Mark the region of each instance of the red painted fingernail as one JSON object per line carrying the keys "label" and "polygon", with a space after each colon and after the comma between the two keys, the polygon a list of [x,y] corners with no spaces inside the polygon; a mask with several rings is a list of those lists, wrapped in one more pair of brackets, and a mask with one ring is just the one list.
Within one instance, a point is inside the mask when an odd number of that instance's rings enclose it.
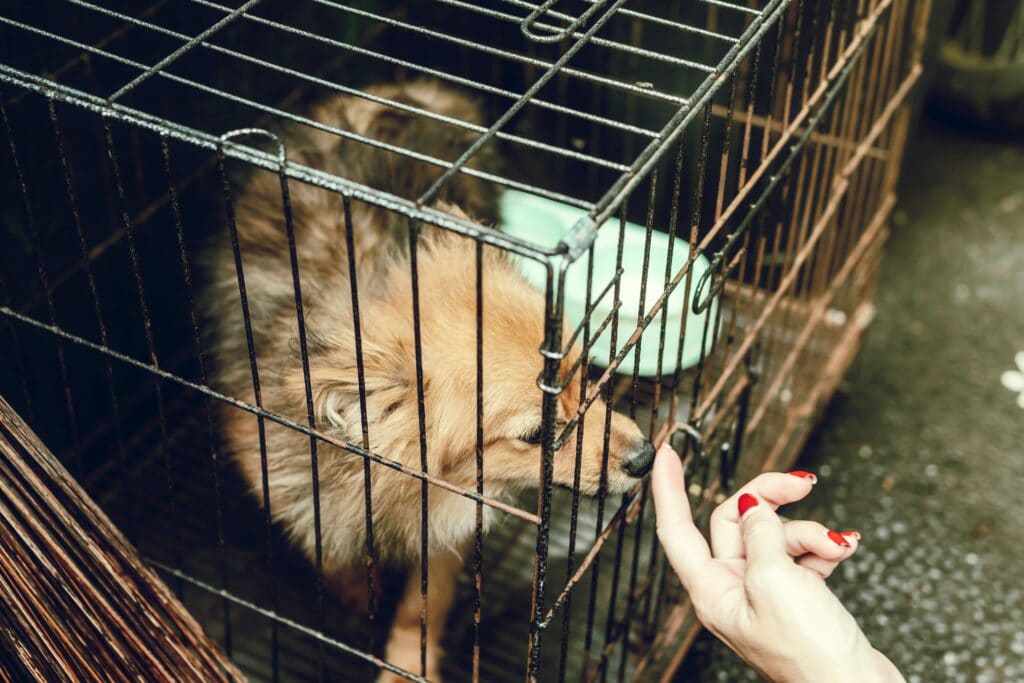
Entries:
{"label": "red painted fingernail", "polygon": [[862,537],[858,531],[854,530],[845,530],[840,533],[843,537],[847,536],[852,537],[858,540]]}
{"label": "red painted fingernail", "polygon": [[738,508],[741,520],[749,510],[758,505],[757,499],[752,495],[744,493],[738,498]]}
{"label": "red painted fingernail", "polygon": [[788,472],[790,475],[801,478],[809,480],[812,484],[812,485],[817,483],[817,479],[816,475],[810,472],[797,470]]}
{"label": "red painted fingernail", "polygon": [[827,535],[832,541],[838,545],[845,547],[850,547],[850,543],[839,533],[830,529],[827,533]]}

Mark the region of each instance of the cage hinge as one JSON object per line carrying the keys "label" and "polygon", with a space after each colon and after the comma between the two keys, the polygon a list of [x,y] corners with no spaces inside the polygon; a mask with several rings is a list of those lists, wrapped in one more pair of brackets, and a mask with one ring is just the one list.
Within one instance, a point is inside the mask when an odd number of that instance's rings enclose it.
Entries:
{"label": "cage hinge", "polygon": [[586,216],[578,219],[562,239],[560,244],[564,246],[570,262],[574,261],[589,249],[596,239],[598,226],[592,217]]}

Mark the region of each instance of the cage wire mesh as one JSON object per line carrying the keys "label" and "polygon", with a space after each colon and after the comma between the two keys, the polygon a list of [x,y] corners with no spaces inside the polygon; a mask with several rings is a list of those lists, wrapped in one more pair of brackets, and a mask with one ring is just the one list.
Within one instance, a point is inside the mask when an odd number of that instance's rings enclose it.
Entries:
{"label": "cage wire mesh", "polygon": [[[440,637],[446,680],[645,680],[659,678],[676,668],[695,627],[683,594],[656,545],[646,483],[613,495],[609,482],[619,461],[610,409],[599,423],[585,419],[608,403],[656,443],[670,439],[684,456],[699,520],[735,482],[791,462],[852,358],[872,311],[872,292],[908,123],[907,99],[917,79],[927,0],[698,0],[670,3],[612,0],[357,2],[124,1],[48,0],[7,6],[0,13],[0,101],[5,140],[2,268],[3,392],[164,576],[207,630],[252,680],[368,680],[380,671],[417,681],[429,673],[426,644]],[[483,368],[506,344],[488,344],[491,272],[511,259],[537,273],[537,339],[531,339],[530,416],[541,427],[521,456],[532,464],[523,495],[493,484],[486,410],[503,390]],[[406,455],[378,451],[361,338],[384,324],[405,328],[414,438]],[[403,572],[378,566],[390,540],[374,534],[390,512],[366,485],[387,475],[406,478],[417,494],[413,594],[419,655],[411,662],[385,661],[391,624],[403,613]],[[358,500],[363,605],[344,604],[329,584],[321,535],[341,522],[320,510],[325,461],[359,462],[356,483],[344,492]],[[330,299],[353,324],[349,363],[359,367],[352,430],[340,431],[316,411],[317,353],[325,343],[313,326]],[[426,399],[438,387],[423,353],[439,345],[463,350],[472,379],[460,390],[463,480],[426,467],[439,425]],[[259,496],[276,484],[266,461],[285,432],[304,443],[316,540],[302,554]],[[431,516],[450,514],[435,503],[455,498],[469,518],[465,557],[445,626],[427,620]],[[443,294],[446,263],[430,260],[437,230],[469,246],[468,336],[446,338],[419,318]],[[257,366],[262,309],[291,307],[286,346],[302,380],[287,402],[274,394],[277,368]],[[499,193],[540,198],[574,210],[574,221],[524,238],[501,221]],[[411,289],[410,309],[398,315],[378,304],[380,273],[361,269],[373,234],[388,241]],[[236,327],[230,353],[245,376],[238,392],[213,381],[231,359],[210,348],[211,320],[197,303],[212,292]],[[333,221],[341,280],[320,283],[300,262],[318,257],[302,243],[318,211]],[[248,483],[227,455],[225,423],[260,431],[257,467]],[[597,440],[600,475],[591,497],[583,484],[585,429]],[[213,243],[230,259],[233,289],[218,289],[206,265]],[[255,201],[277,233],[263,244],[246,229],[246,203]],[[284,265],[275,279],[244,283],[262,248]],[[660,239],[670,251],[659,261],[650,254]],[[639,250],[622,247],[638,228]],[[656,361],[641,373],[644,346]],[[567,297],[584,302],[573,315]]]}

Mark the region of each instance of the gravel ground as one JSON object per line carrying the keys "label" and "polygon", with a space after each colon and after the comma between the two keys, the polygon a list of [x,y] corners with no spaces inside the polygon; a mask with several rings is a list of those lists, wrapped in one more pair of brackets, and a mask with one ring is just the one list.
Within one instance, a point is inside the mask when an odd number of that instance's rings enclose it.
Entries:
{"label": "gravel ground", "polygon": [[[857,528],[865,535],[860,551],[829,582],[860,622],[872,642],[894,660],[910,683],[1024,681],[1024,498],[1024,399],[1003,385],[1015,382],[1008,372],[1024,361],[1024,146],[1018,141],[981,137],[926,120],[908,152],[898,207],[877,295],[878,315],[859,356],[801,460],[800,468],[816,471],[821,479],[811,499],[785,509],[789,516],[816,519],[835,528]],[[678,674],[677,681],[754,681],[758,678],[724,647],[704,633]]]}

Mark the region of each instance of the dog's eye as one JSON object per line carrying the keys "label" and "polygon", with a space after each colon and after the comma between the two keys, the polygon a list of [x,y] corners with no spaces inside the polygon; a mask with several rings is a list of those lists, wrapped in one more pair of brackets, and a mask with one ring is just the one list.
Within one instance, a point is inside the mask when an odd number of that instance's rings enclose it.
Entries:
{"label": "dog's eye", "polygon": [[[538,425],[534,430],[520,439],[524,442],[533,445],[539,445],[542,443],[544,434],[543,425]],[[556,438],[561,430],[564,429],[567,423],[563,420],[556,420],[554,425]]]}
{"label": "dog's eye", "polygon": [[544,431],[542,425],[538,425],[535,429],[525,436],[521,437],[521,440],[532,445],[539,445],[542,443]]}

